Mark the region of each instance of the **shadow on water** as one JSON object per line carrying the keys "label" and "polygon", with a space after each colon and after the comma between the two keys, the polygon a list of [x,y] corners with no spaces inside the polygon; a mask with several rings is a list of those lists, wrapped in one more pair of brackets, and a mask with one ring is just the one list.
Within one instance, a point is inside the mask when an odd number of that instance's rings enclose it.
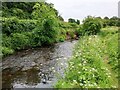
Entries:
{"label": "shadow on water", "polygon": [[73,42],[66,41],[62,43],[58,43],[53,46],[45,47],[41,48],[37,48],[33,49],[25,50],[18,52],[15,54],[10,56],[3,59],[2,66],[2,88],[38,88],[52,88],[52,87],[56,82],[58,79],[59,78],[64,76],[64,70],[67,66],[67,62],[70,57],[71,57],[72,53],[72,52],[74,45],[77,41],[71,41]]}

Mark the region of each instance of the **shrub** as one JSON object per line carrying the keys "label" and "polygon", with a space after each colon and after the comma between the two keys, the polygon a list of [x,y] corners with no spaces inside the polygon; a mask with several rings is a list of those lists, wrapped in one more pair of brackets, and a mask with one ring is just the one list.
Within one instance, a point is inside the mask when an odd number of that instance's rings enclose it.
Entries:
{"label": "shrub", "polygon": [[17,8],[13,8],[12,11],[13,12],[12,15],[13,13],[12,17],[13,15],[16,16],[21,17],[21,19],[24,15],[25,17],[25,14],[22,9]]}
{"label": "shrub", "polygon": [[[43,21],[43,19],[39,19],[38,24],[39,25],[35,28],[34,32],[37,36],[37,40],[39,40],[36,42],[41,41],[42,44],[50,44],[54,43],[57,39],[57,35],[59,34],[59,28],[57,27],[59,27],[57,19],[53,16],[48,16],[46,19],[45,17]],[[42,24],[41,22],[42,20]]]}
{"label": "shrub", "polygon": [[93,35],[98,33],[99,32],[100,32],[101,27],[102,29],[102,24],[100,20],[97,18],[93,18],[95,17],[88,16],[83,22],[83,30],[84,34],[89,34],[87,35],[93,34]]}
{"label": "shrub", "polygon": [[15,17],[11,18],[6,18],[8,19],[3,18],[2,21],[2,32],[5,34],[10,35],[12,33],[18,33],[32,31],[36,26],[36,20],[19,20]]}
{"label": "shrub", "polygon": [[6,56],[10,54],[13,54],[14,52],[14,50],[10,48],[6,47],[1,47],[2,49],[2,57],[3,55]]}
{"label": "shrub", "polygon": [[72,27],[70,28],[78,28],[78,25],[75,23],[70,23],[68,24]]}
{"label": "shrub", "polygon": [[11,37],[6,35],[7,34],[3,34],[2,37],[2,46],[5,47],[12,48],[12,44],[11,41],[12,41]]}
{"label": "shrub", "polygon": [[80,27],[76,29],[75,32],[77,36],[78,37],[83,36],[83,31],[82,26],[83,25],[79,26]]}
{"label": "shrub", "polygon": [[12,42],[12,48],[15,50],[23,49],[27,46],[29,45],[29,37],[28,37],[25,35],[21,33],[22,34],[18,33],[14,33],[13,35],[12,33],[12,39],[11,44]]}
{"label": "shrub", "polygon": [[59,25],[60,27],[65,29],[72,28],[72,27],[69,23],[65,22],[60,22]]}
{"label": "shrub", "polygon": [[61,42],[65,41],[66,37],[66,30],[62,28],[60,28],[60,33],[57,37],[57,42],[61,41],[59,42]]}

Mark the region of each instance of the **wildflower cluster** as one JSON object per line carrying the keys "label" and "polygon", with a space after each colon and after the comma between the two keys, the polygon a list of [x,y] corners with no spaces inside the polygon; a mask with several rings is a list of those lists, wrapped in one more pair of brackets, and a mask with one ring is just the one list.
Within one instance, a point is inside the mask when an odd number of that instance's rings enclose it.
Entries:
{"label": "wildflower cluster", "polygon": [[[109,53],[106,45],[107,39],[105,41],[101,36],[97,35],[93,35],[91,36],[87,36],[81,37],[83,38],[79,40],[78,44],[77,44],[75,49],[74,54],[69,62],[69,66],[68,70],[64,79],[59,81],[56,85],[56,87],[61,88],[61,87],[65,88],[69,87],[75,88],[73,87],[82,88],[116,88],[115,84],[111,83],[113,82],[111,78],[112,76],[110,71],[107,67],[105,63],[107,58],[109,63]],[[115,59],[112,58],[111,61]],[[116,66],[119,64],[115,64]],[[116,52],[115,50],[114,52]]]}

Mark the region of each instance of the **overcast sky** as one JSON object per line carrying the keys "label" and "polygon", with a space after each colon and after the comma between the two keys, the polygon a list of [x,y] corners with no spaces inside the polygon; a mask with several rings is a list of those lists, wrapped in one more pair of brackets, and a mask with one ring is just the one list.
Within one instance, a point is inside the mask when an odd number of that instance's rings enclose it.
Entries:
{"label": "overcast sky", "polygon": [[45,1],[53,3],[55,8],[58,10],[61,15],[65,20],[66,22],[68,18],[73,18],[82,20],[83,19],[87,16],[89,15],[96,16],[106,17],[105,16],[111,17],[114,16],[118,16],[118,3],[120,0],[47,0]]}

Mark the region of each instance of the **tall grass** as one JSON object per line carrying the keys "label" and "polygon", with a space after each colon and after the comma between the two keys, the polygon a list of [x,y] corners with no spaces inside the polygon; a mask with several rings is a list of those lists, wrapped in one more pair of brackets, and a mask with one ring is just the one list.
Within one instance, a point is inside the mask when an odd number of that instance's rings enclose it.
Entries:
{"label": "tall grass", "polygon": [[[108,69],[108,64],[109,62],[111,66],[109,67],[113,67],[116,72],[117,72],[118,66],[117,59],[118,61],[118,49],[117,38],[118,33],[109,33],[105,35],[103,35],[103,31],[102,29],[102,33],[101,33],[98,35],[85,36],[81,38],[75,48],[73,57],[71,59],[69,62],[69,68],[67,69],[65,78],[59,80],[55,87],[60,88],[116,88],[117,86],[117,81],[113,82],[115,81],[113,79],[117,77],[112,77],[113,75],[109,68]],[[107,28],[108,33],[109,32],[109,28]],[[115,31],[116,30],[112,31],[115,32]]]}

